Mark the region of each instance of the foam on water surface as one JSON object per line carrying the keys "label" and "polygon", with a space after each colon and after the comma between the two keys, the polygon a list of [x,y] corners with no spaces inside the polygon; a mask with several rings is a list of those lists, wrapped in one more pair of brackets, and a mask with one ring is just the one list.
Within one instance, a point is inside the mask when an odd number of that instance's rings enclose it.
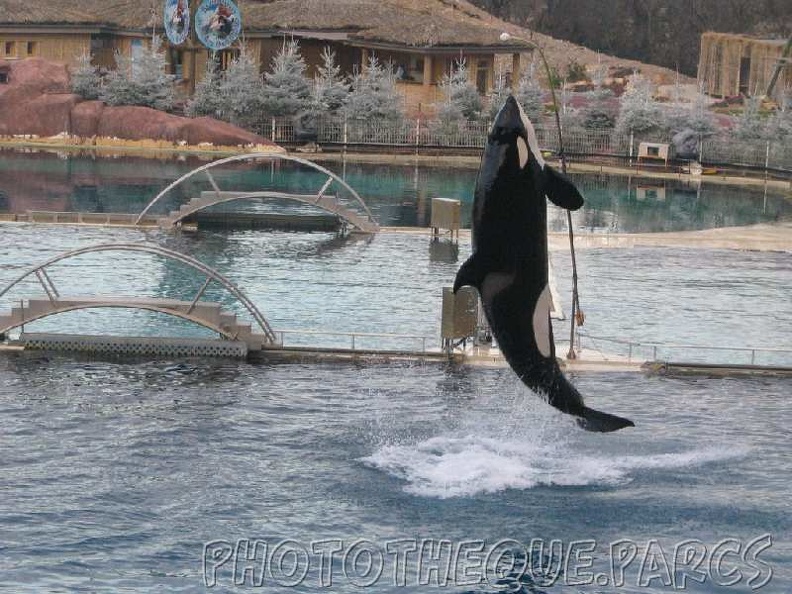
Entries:
{"label": "foam on water surface", "polygon": [[629,482],[649,472],[697,467],[745,456],[750,448],[709,442],[697,444],[652,443],[652,436],[639,436],[640,427],[615,434],[603,435],[587,433],[576,426],[569,416],[556,412],[524,389],[520,388],[499,402],[492,398],[480,399],[475,409],[466,411],[457,425],[440,427],[434,435],[412,439],[408,437],[378,443],[372,453],[361,460],[364,464],[405,481],[404,491],[415,495],[441,498],[466,497],[512,489],[530,489],[543,486],[572,487],[596,486],[607,487]]}
{"label": "foam on water surface", "polygon": [[504,442],[496,438],[477,435],[455,436],[445,435],[430,438],[415,444],[393,445],[385,446],[363,459],[364,463],[406,481],[405,491],[417,495],[442,498],[474,495],[512,489],[528,489],[540,486],[565,486],[614,485],[631,480],[642,471],[693,467],[744,456],[746,449],[709,448],[659,454],[606,456],[587,453],[568,443],[558,445],[532,442]]}

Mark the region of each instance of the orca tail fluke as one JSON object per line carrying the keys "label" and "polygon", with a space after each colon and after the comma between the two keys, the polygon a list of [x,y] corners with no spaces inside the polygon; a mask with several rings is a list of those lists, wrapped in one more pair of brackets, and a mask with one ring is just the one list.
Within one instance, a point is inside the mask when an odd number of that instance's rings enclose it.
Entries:
{"label": "orca tail fluke", "polygon": [[633,427],[634,423],[628,419],[602,412],[584,406],[582,413],[577,420],[579,425],[585,430],[595,432],[612,432],[627,427]]}

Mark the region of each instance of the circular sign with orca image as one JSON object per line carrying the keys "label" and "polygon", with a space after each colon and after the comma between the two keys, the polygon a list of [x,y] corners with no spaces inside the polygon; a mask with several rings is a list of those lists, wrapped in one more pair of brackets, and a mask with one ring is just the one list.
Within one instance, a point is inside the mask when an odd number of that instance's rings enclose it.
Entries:
{"label": "circular sign with orca image", "polygon": [[238,8],[232,0],[203,0],[196,11],[195,18],[195,30],[200,41],[208,48],[215,51],[227,48],[237,39],[241,31],[241,16]]}
{"label": "circular sign with orca image", "polygon": [[190,19],[189,0],[166,0],[164,10],[164,25],[166,34],[169,41],[174,45],[179,45],[187,39],[190,29]]}

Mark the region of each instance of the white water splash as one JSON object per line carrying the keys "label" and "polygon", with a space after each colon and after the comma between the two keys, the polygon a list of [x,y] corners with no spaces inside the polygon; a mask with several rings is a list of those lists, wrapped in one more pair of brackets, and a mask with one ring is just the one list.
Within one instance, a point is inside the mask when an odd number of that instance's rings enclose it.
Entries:
{"label": "white water splash", "polygon": [[582,486],[611,486],[626,483],[646,472],[690,468],[744,456],[749,449],[732,445],[725,447],[714,442],[680,444],[676,441],[669,443],[647,428],[640,434],[634,429],[606,437],[579,430],[572,418],[549,407],[524,387],[512,384],[508,390],[488,389],[486,397],[477,398],[475,408],[463,410],[453,417],[453,426],[442,424],[434,436],[412,438],[404,435],[396,441],[389,439],[388,430],[381,426],[373,453],[361,460],[365,464],[405,481],[404,490],[415,495],[444,498],[468,496],[512,489],[529,489],[541,486],[577,487]]}
{"label": "white water splash", "polygon": [[377,468],[406,481],[405,491],[422,496],[445,498],[495,492],[507,489],[528,489],[540,486],[563,486],[614,485],[629,481],[636,472],[647,469],[668,469],[698,466],[744,455],[746,450],[710,449],[648,455],[595,456],[587,454],[567,442],[549,444],[507,441],[496,438],[473,435],[459,437],[447,436],[433,437],[416,444],[394,445],[385,446],[362,460],[367,465]]}

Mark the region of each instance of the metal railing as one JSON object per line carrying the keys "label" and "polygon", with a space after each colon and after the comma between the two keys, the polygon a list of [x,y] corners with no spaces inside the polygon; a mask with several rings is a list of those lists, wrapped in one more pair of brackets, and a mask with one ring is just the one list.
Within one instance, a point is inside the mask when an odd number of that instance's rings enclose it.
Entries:
{"label": "metal railing", "polygon": [[[318,119],[315,131],[316,142],[321,145],[417,148],[483,149],[491,123],[484,121],[467,121],[444,123],[436,119],[408,118],[393,122],[359,120],[327,117]],[[701,141],[699,161],[706,166],[731,166],[755,168],[767,171],[792,172],[792,142],[761,140],[738,140],[727,131]],[[643,141],[666,143],[670,140],[663,135],[635,135],[610,129],[600,130],[569,126],[564,129],[565,153],[572,155],[608,157],[632,161],[638,156],[638,144]],[[299,135],[291,118],[267,118],[251,126],[251,130],[280,144],[300,144],[305,138]],[[544,150],[558,151],[558,139],[553,122],[541,120],[535,123],[538,142]]]}
{"label": "metal railing", "polygon": [[[291,329],[287,330],[275,329],[278,346],[285,347],[325,346],[329,348],[347,349],[353,351],[368,351],[375,350],[385,352],[405,352],[427,354],[427,341],[433,340],[427,336],[419,335],[384,333],[353,332]],[[315,341],[308,345],[302,344],[298,341],[291,341],[287,343],[287,337],[300,336],[329,339],[325,345],[317,345]],[[371,348],[360,348],[361,339],[373,341],[375,346]],[[404,342],[406,348],[387,348],[386,343]],[[420,350],[415,348],[415,344],[420,344]]]}
{"label": "metal railing", "polygon": [[[721,356],[717,363],[726,364],[737,364],[756,365],[761,358],[763,364],[769,363],[780,365],[792,366],[792,348],[696,345],[686,344],[674,344],[628,340],[608,337],[601,337],[584,334],[578,334],[579,345],[605,354],[603,342],[607,345],[607,355],[626,357],[627,362],[632,362],[637,359],[641,361],[682,361],[674,358],[675,354],[687,354],[694,351],[698,356],[683,362],[705,362],[710,363],[714,361],[704,361],[701,355],[707,353],[730,353],[737,356],[733,358]],[[616,344],[616,348],[611,347]]]}

